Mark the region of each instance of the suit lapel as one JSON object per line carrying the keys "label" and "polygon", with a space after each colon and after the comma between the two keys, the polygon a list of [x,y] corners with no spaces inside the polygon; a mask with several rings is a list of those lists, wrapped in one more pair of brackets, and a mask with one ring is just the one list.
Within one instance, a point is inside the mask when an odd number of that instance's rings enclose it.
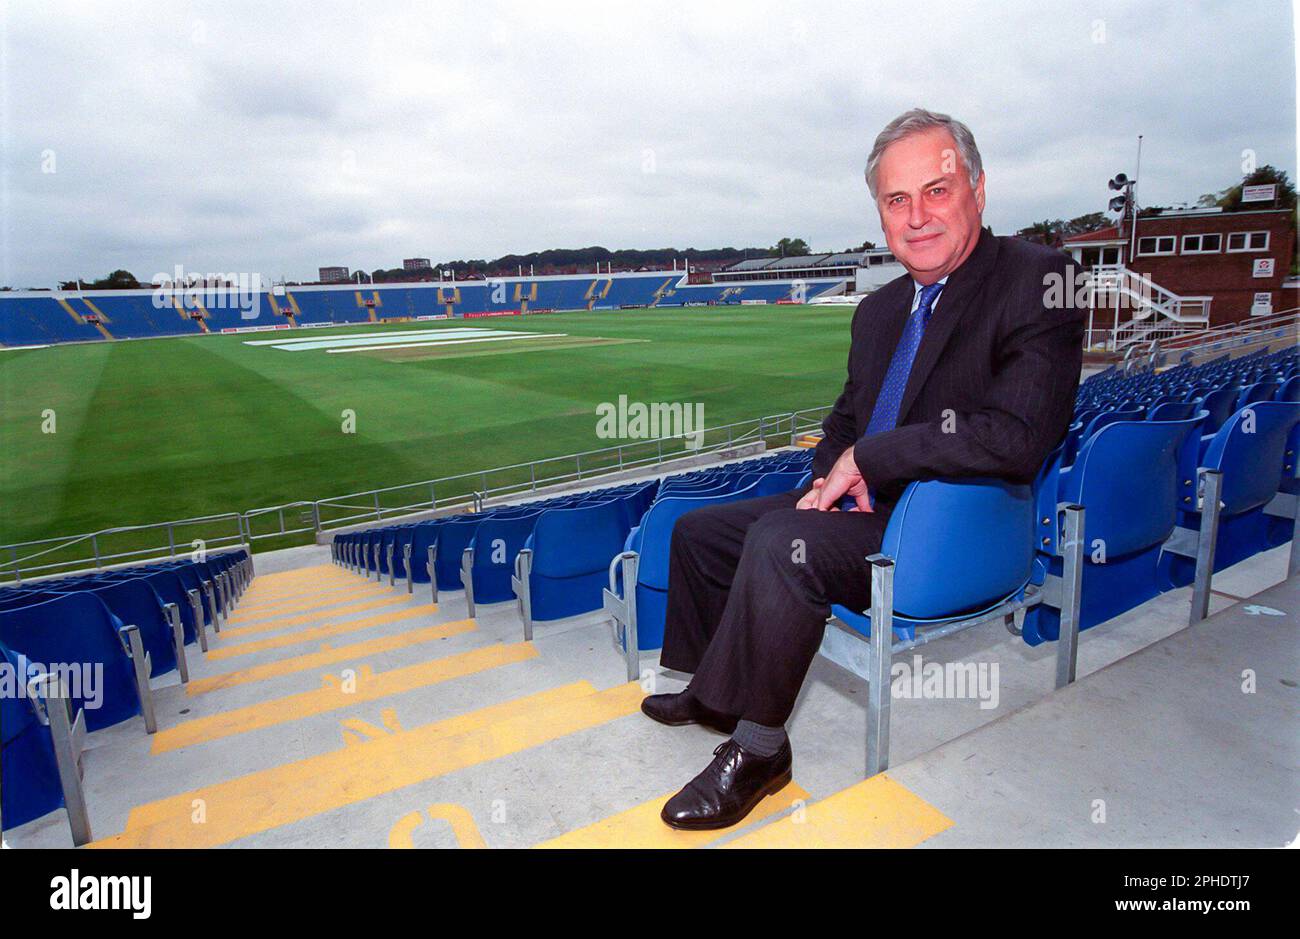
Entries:
{"label": "suit lapel", "polygon": [[952,274],[940,295],[932,317],[926,328],[911,368],[898,415],[898,425],[902,424],[961,319],[965,316],[974,297],[992,266],[998,251],[997,241],[989,230],[984,230],[975,249],[965,263]]}

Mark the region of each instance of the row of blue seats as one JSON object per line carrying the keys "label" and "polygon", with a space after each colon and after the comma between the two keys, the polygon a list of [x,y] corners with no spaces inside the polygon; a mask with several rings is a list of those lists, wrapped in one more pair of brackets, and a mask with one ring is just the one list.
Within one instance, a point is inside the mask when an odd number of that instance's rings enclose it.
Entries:
{"label": "row of blue seats", "polygon": [[[811,450],[788,455],[776,455],[649,481],[414,523],[381,527],[338,535],[332,543],[335,562],[378,578],[406,578],[408,592],[418,583],[430,583],[435,601],[439,590],[464,589],[471,616],[477,603],[518,602],[529,639],[535,624],[601,609],[611,560],[662,527],[661,522],[679,503],[730,494],[737,498],[792,490],[807,473]],[[662,642],[662,618],[638,633],[638,648],[657,649]]]}
{"label": "row of blue seats", "polygon": [[0,589],[0,663],[9,669],[19,694],[0,697],[0,816],[7,827],[20,825],[61,807],[67,808],[76,844],[89,840],[89,827],[79,793],[81,735],[141,717],[147,734],[157,731],[150,680],[175,671],[188,683],[187,644],[207,649],[207,627],[218,630],[253,577],[252,560],[246,548],[192,560],[175,560],[44,580]]}

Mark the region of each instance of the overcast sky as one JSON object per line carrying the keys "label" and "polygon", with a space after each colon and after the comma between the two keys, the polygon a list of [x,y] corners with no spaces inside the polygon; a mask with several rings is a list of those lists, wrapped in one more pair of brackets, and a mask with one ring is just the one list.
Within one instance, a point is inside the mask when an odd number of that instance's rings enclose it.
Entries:
{"label": "overcast sky", "polygon": [[861,173],[873,136],[899,111],[917,105],[952,113],[972,126],[989,180],[986,220],[1000,234],[1044,218],[1066,218],[1104,208],[1109,176],[1134,169],[1137,134],[1143,134],[1141,203],[1186,203],[1240,180],[1244,149],[1296,176],[1296,81],[1293,11],[1287,2],[1157,3],[918,3],[745,2],[455,3],[70,3],[0,0],[1,283],[24,288],[126,267],[143,280],[175,268],[312,278],[321,264],[394,268],[405,257],[486,258],[553,247],[767,246],[783,236],[803,237],[818,251],[883,240]]}

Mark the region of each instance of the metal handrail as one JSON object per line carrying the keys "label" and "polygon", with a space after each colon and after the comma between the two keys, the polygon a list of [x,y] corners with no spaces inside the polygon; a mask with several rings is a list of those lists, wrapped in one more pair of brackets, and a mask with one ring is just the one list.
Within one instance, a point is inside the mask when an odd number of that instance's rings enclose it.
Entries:
{"label": "metal handrail", "polygon": [[[775,437],[787,443],[790,434],[818,426],[830,405],[750,419],[701,429],[699,448],[664,447],[686,439],[683,435],[659,437],[455,475],[355,492],[311,501],[306,500],[179,520],[115,527],[77,535],[48,538],[0,546],[0,581],[104,566],[118,560],[143,557],[177,557],[191,550],[187,541],[178,552],[176,531],[183,527],[235,521],[237,534],[218,534],[198,540],[212,548],[332,530],[363,522],[442,509],[479,508],[487,498],[525,492],[665,463],[698,454],[705,454]],[[115,536],[166,529],[167,543],[126,550],[104,551],[100,542]],[[401,505],[384,505],[381,495],[416,489],[428,489],[427,498],[401,500]],[[73,550],[80,546],[90,546],[87,552],[62,561],[33,563],[54,554]],[[514,473],[519,480],[493,484],[488,479]],[[266,518],[275,519],[267,532],[254,530]],[[548,464],[562,464],[560,473],[545,471]],[[42,550],[22,555],[22,549],[38,547]],[[299,520],[290,525],[289,518],[297,511]],[[336,509],[352,514],[332,517]]]}

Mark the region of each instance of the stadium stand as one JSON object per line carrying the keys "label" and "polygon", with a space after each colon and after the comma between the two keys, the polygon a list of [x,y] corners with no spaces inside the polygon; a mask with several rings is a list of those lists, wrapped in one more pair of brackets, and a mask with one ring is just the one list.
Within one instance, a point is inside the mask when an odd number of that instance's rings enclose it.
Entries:
{"label": "stadium stand", "polygon": [[616,275],[504,279],[453,284],[334,286],[288,287],[281,297],[267,290],[257,294],[255,308],[248,297],[222,290],[166,296],[147,290],[64,292],[0,292],[0,345],[16,347],[75,342],[181,336],[270,327],[341,325],[446,316],[454,317],[533,312],[630,309],[638,307],[737,304],[747,301],[777,303],[809,299],[843,285],[843,278],[790,279],[744,284],[685,285],[682,272],[642,272]]}

